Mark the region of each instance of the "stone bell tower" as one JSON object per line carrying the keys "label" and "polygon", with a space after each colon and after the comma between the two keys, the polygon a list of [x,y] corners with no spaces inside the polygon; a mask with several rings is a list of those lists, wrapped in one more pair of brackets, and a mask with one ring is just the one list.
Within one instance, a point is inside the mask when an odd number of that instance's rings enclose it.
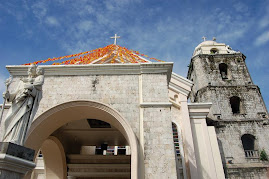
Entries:
{"label": "stone bell tower", "polygon": [[268,113],[258,86],[254,84],[249,73],[245,62],[246,56],[240,52],[232,50],[229,46],[223,43],[217,43],[214,38],[212,41],[204,41],[195,48],[189,67],[187,78],[193,81],[194,85],[191,92],[190,97],[191,102],[212,102],[211,110],[207,118],[207,125],[214,126],[216,131],[223,164],[225,171],[226,178],[267,178],[269,173],[268,164],[268,158],[265,156],[269,154],[269,130]]}

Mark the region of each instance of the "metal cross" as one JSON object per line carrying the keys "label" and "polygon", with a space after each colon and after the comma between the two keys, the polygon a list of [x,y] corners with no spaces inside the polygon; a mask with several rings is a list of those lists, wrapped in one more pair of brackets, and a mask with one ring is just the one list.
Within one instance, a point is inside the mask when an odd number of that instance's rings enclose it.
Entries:
{"label": "metal cross", "polygon": [[204,36],[202,37],[203,41],[206,41],[206,37]]}
{"label": "metal cross", "polygon": [[117,42],[117,38],[121,38],[120,37],[119,35],[118,37],[116,33],[114,37],[110,37],[110,38],[114,39],[114,44],[115,46]]}

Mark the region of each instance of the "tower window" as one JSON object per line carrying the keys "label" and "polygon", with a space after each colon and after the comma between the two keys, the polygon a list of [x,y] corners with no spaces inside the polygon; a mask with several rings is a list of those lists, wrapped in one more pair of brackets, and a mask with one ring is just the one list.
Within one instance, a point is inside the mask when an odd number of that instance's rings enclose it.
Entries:
{"label": "tower window", "polygon": [[219,68],[222,79],[228,79],[227,66],[228,65],[224,63],[220,63],[222,64],[219,64]]}
{"label": "tower window", "polygon": [[249,134],[244,134],[241,138],[244,150],[254,150],[254,146],[255,138],[253,135]]}
{"label": "tower window", "polygon": [[240,112],[240,98],[236,96],[234,96],[230,98],[230,103],[232,110],[233,114],[239,114]]}
{"label": "tower window", "polygon": [[248,158],[256,158],[256,159],[260,158],[259,153],[259,151],[257,150],[255,150],[255,136],[254,136],[250,134],[245,134],[241,137],[242,145],[243,143],[243,148],[245,153],[245,157]]}
{"label": "tower window", "polygon": [[210,54],[217,54],[218,53],[218,49],[214,48],[213,48],[210,50]]}

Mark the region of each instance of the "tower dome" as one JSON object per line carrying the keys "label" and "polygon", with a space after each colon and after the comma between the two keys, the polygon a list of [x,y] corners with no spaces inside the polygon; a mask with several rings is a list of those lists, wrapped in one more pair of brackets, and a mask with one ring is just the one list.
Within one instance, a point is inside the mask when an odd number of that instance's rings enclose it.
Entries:
{"label": "tower dome", "polygon": [[210,55],[218,54],[222,54],[239,53],[235,51],[229,46],[224,43],[219,43],[214,40],[206,40],[208,41],[204,41],[197,46],[194,51],[193,56],[195,56],[201,54],[212,54]]}

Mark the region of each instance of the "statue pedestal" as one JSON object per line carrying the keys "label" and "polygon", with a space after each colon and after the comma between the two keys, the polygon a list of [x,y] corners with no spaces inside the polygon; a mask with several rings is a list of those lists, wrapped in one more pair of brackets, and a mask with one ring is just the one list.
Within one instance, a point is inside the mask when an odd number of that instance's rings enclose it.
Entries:
{"label": "statue pedestal", "polygon": [[31,149],[15,144],[7,142],[0,142],[0,179],[22,179],[28,171],[32,171],[35,167],[35,163],[33,162],[35,151]]}

